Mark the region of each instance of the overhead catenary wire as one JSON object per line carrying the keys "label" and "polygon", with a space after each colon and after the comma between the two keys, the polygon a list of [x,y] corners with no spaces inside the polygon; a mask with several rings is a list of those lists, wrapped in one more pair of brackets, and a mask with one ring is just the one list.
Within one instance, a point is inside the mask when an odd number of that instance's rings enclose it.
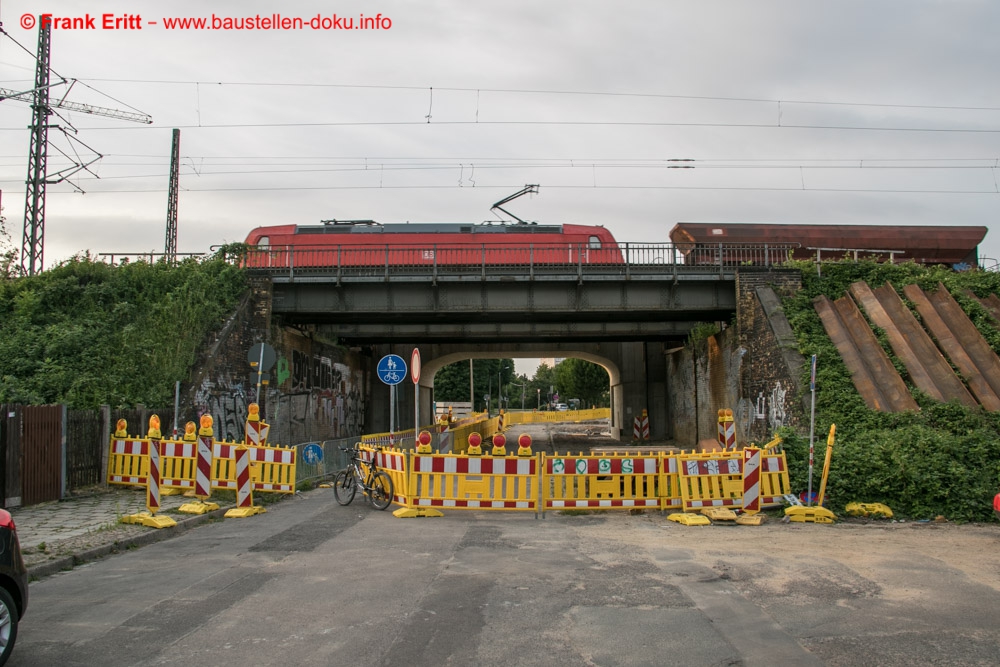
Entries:
{"label": "overhead catenary wire", "polygon": [[[1000,134],[1000,128],[918,127],[890,127],[808,124],[744,123],[650,121],[494,120],[486,121],[482,120],[453,121],[436,121],[429,124],[439,126],[553,126],[576,127],[699,127],[721,129],[823,130],[838,131],[939,133]],[[127,131],[146,130],[160,131],[172,128],[187,129],[254,129],[279,128],[364,127],[383,127],[428,126],[427,120],[398,120],[394,121],[343,121],[309,122],[237,123],[197,124],[169,123],[163,126],[90,126],[85,129],[96,131]],[[0,127],[0,131],[23,131],[23,127]]]}
{"label": "overhead catenary wire", "polygon": [[[601,164],[596,162],[591,164],[581,163],[571,166],[563,164],[503,164],[463,163],[432,165],[379,165],[380,171],[397,172],[420,171],[418,172],[463,170],[467,167],[482,170],[541,169],[578,169],[587,168],[609,170],[619,169],[668,170],[674,168],[666,165],[616,164]],[[698,169],[747,170],[768,170],[772,171],[787,170],[915,170],[975,170],[995,172],[996,166],[986,164],[942,167],[930,165],[923,166],[853,165],[790,165],[703,165]],[[189,165],[184,166],[199,177],[246,175],[268,175],[326,173],[362,173],[374,170],[368,167],[337,167],[298,169],[252,169],[216,171],[204,167],[196,171]],[[166,172],[144,174],[104,175],[100,177],[82,178],[77,180],[102,180],[163,178],[170,175]],[[142,163],[126,163],[104,162],[105,171],[122,166],[149,166]],[[18,183],[18,179],[0,179],[0,183]],[[50,159],[50,164],[57,167],[60,161]]]}
{"label": "overhead catenary wire", "polygon": [[[844,188],[801,186],[789,187],[767,186],[702,186],[668,185],[610,185],[606,184],[586,185],[556,185],[545,185],[546,190],[570,189],[577,190],[660,190],[786,192],[898,194],[961,195],[997,195],[997,190],[902,189],[894,188]],[[319,191],[358,190],[418,190],[469,189],[456,184],[446,185],[378,185],[260,186],[204,188],[181,187],[181,191],[190,193],[237,192]],[[112,194],[136,194],[163,193],[167,191],[165,187],[153,189],[88,190],[87,195]],[[517,188],[516,184],[476,185],[475,190]],[[53,191],[49,194],[71,194]]]}
{"label": "overhead catenary wire", "polygon": [[422,91],[433,90],[453,92],[483,93],[584,96],[627,97],[658,99],[741,102],[773,104],[794,104],[824,106],[846,106],[913,109],[971,111],[1000,111],[1000,107],[965,105],[935,105],[869,102],[812,100],[740,96],[720,96],[623,91],[589,91],[571,90],[430,86],[328,83],[227,81],[144,79],[91,78],[87,80],[98,82],[162,84],[167,85],[204,85],[262,87],[288,87]]}

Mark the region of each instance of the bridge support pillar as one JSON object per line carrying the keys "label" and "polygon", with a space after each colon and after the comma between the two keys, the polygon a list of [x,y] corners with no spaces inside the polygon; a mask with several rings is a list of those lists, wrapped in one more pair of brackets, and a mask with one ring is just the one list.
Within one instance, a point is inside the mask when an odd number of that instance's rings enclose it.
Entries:
{"label": "bridge support pillar", "polygon": [[633,419],[647,409],[649,417],[651,439],[661,441],[668,438],[666,402],[666,362],[661,343],[628,342],[615,345],[618,353],[608,355],[618,366],[621,371],[621,384],[611,387],[612,403],[612,435],[622,440],[631,440]]}

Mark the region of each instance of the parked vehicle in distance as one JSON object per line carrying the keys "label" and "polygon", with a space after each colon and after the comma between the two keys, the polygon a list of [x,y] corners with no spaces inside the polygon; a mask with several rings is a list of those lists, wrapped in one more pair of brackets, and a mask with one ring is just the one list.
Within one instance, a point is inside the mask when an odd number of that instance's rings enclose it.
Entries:
{"label": "parked vehicle in distance", "polygon": [[19,623],[26,610],[28,599],[28,575],[23,560],[13,518],[6,510],[0,509],[0,666],[5,665],[14,647]]}
{"label": "parked vehicle in distance", "polygon": [[569,406],[565,403],[557,403],[554,407],[555,412],[556,411],[567,411],[569,410]]}

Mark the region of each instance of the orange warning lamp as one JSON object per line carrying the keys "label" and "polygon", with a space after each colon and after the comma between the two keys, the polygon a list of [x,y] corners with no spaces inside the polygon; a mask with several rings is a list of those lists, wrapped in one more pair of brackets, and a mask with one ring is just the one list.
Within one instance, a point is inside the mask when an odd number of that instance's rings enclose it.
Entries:
{"label": "orange warning lamp", "polygon": [[252,422],[260,421],[259,410],[259,405],[256,403],[250,403],[248,407],[248,413],[247,421],[254,421]]}
{"label": "orange warning lamp", "polygon": [[531,456],[532,454],[531,448],[532,442],[532,437],[526,433],[520,435],[518,439],[518,456]]}
{"label": "orange warning lamp", "polygon": [[158,415],[150,415],[149,422],[149,426],[147,434],[147,438],[154,439],[161,439],[160,420]]}
{"label": "orange warning lamp", "polygon": [[200,421],[201,428],[199,430],[199,435],[204,436],[214,436],[213,423],[213,417],[207,413],[201,416]]}
{"label": "orange warning lamp", "polygon": [[431,453],[431,442],[432,438],[430,432],[424,430],[419,433],[417,440],[417,445],[416,449],[417,453]]}
{"label": "orange warning lamp", "polygon": [[466,454],[471,455],[478,456],[482,455],[482,451],[481,447],[482,439],[481,435],[477,432],[473,432],[468,437],[468,448]]}
{"label": "orange warning lamp", "polygon": [[183,436],[183,441],[196,441],[196,431],[197,427],[196,422],[190,421],[185,424],[185,432]]}
{"label": "orange warning lamp", "polygon": [[127,430],[127,421],[124,419],[119,419],[116,424],[116,430],[114,436],[120,438],[124,438],[128,437]]}

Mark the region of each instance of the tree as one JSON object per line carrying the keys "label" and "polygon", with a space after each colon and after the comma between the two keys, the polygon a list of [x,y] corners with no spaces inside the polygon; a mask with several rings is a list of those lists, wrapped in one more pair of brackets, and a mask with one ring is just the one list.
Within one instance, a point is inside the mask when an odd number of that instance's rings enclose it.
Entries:
{"label": "tree", "polygon": [[[498,406],[498,381],[501,386],[506,387],[514,377],[514,359],[477,359],[473,361],[474,397],[473,410],[486,410],[485,395],[490,394],[490,409],[495,410]],[[469,360],[463,360],[442,368],[434,376],[434,401],[439,402],[447,402],[470,401]]]}
{"label": "tree", "polygon": [[19,269],[18,262],[18,253],[11,240],[9,232],[6,226],[6,219],[2,214],[2,209],[0,209],[0,280],[9,280],[13,278],[17,275]]}
{"label": "tree", "polygon": [[566,399],[571,398],[579,398],[584,409],[593,406],[604,406],[609,389],[609,376],[604,368],[596,364],[582,359],[572,358],[565,360],[556,366],[555,371],[556,384],[560,395]]}
{"label": "tree", "polygon": [[540,365],[536,371],[535,375],[528,383],[527,391],[532,397],[528,404],[539,409],[550,401],[550,396],[556,385],[556,379],[554,369],[546,365]]}

